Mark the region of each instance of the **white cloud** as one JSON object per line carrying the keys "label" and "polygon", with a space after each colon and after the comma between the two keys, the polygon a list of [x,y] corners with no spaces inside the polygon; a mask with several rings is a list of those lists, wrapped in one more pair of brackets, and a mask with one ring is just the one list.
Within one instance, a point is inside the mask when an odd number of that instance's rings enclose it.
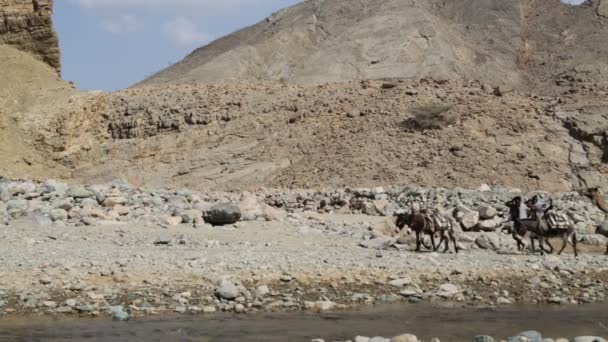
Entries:
{"label": "white cloud", "polygon": [[101,25],[102,29],[113,34],[117,34],[129,32],[133,32],[139,30],[141,26],[140,22],[136,16],[127,14],[123,14],[113,18],[106,18],[101,21]]}
{"label": "white cloud", "polygon": [[198,26],[191,20],[185,17],[178,17],[164,24],[164,31],[172,40],[178,46],[185,48],[197,47],[210,41],[213,38],[208,34],[199,30]]}

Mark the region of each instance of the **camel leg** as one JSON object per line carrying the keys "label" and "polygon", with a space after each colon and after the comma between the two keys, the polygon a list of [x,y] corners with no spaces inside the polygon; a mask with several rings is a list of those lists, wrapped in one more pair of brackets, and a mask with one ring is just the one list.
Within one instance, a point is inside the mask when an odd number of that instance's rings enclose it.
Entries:
{"label": "camel leg", "polygon": [[[553,246],[551,244],[548,238],[547,239],[545,242],[546,244],[549,248],[548,250],[544,250],[549,254],[552,254],[554,250]],[[544,249],[544,246],[541,247]]]}
{"label": "camel leg", "polygon": [[518,236],[516,232],[514,230],[512,233],[513,240],[514,238],[515,242],[516,240],[517,246],[518,251],[522,251],[525,247],[525,245],[522,241]]}
{"label": "camel leg", "polygon": [[544,236],[540,234],[538,236],[539,241],[539,245],[541,246],[540,250],[541,256],[544,256],[544,249],[542,247],[544,243]]}
{"label": "camel leg", "polygon": [[573,231],[572,236],[572,244],[575,257],[579,256],[578,255],[577,246],[577,240],[576,233],[577,232]]}
{"label": "camel leg", "polygon": [[[533,236],[531,234],[530,238],[531,244],[531,253],[535,253],[536,248],[535,247],[535,240]],[[542,241],[541,244],[542,246]]]}
{"label": "camel leg", "polygon": [[[448,233],[451,240],[452,240],[455,250],[456,253],[459,253],[459,248],[457,244],[456,239],[452,230],[451,229]],[[449,250],[449,242],[450,241],[446,242],[446,248],[447,246]],[[607,254],[608,252],[608,247],[607,249]]]}
{"label": "camel leg", "polygon": [[568,233],[564,233],[562,236],[562,246],[558,253],[558,255],[562,255],[561,254],[565,248],[568,242],[568,237],[569,237]]}
{"label": "camel leg", "polygon": [[424,234],[421,234],[421,245],[425,247],[427,249],[431,249],[431,248],[426,242],[424,238]]}
{"label": "camel leg", "polygon": [[420,232],[418,231],[415,232],[416,238],[416,247],[415,251],[418,252],[420,252],[420,247],[421,243],[420,238]]}
{"label": "camel leg", "polygon": [[443,253],[447,253],[449,250],[449,245],[448,232],[444,231],[443,231],[442,236],[442,240],[445,241],[445,249],[444,247]]}
{"label": "camel leg", "polygon": [[437,250],[438,246],[435,245],[435,240],[434,233],[429,234],[431,235],[431,243],[433,248],[432,249],[433,253],[434,252]]}

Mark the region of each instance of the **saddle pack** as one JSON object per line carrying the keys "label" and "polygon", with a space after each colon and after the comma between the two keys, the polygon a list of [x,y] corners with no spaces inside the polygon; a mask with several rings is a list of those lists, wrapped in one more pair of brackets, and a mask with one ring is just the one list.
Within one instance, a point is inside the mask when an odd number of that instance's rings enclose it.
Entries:
{"label": "saddle pack", "polygon": [[450,222],[448,218],[434,210],[427,210],[425,214],[425,219],[432,223],[434,225],[435,229],[444,230],[450,228]]}
{"label": "saddle pack", "polygon": [[546,213],[545,216],[547,222],[551,229],[567,229],[574,223],[566,212],[562,211],[551,210]]}

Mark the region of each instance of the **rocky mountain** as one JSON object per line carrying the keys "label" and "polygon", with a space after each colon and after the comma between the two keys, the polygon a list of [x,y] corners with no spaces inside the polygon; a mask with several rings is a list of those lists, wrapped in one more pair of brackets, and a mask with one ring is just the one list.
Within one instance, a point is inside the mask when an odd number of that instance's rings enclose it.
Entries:
{"label": "rocky mountain", "polygon": [[608,79],[608,18],[602,16],[608,0],[592,1],[583,6],[568,6],[557,0],[456,0],[452,1],[438,0],[419,1],[405,0],[372,1],[358,0],[309,0],[274,14],[257,24],[234,33],[198,49],[178,63],[148,78],[142,84],[197,82],[211,83],[250,80],[279,80],[306,84],[362,79],[398,78],[477,79],[487,83],[521,89],[534,87],[541,90],[570,81],[597,83]]}
{"label": "rocky mountain", "polygon": [[52,13],[53,0],[0,0],[0,44],[6,44],[11,45],[23,51],[27,52],[51,66],[59,72],[60,70],[60,52],[58,44],[58,38],[53,26],[51,17]]}
{"label": "rocky mountain", "polygon": [[0,125],[0,175],[11,177],[60,178],[89,184],[121,178],[135,185],[147,187],[185,187],[200,190],[239,190],[260,187],[287,188],[312,188],[416,184],[426,186],[478,188],[481,184],[530,190],[566,191],[608,184],[608,85],[605,70],[608,55],[602,3],[594,2],[582,7],[565,6],[558,1],[396,1],[375,2],[326,0],[306,2],[271,16],[265,21],[201,48],[183,61],[135,87],[114,93],[78,92],[57,77],[56,70],[40,61],[38,56],[0,43]]}

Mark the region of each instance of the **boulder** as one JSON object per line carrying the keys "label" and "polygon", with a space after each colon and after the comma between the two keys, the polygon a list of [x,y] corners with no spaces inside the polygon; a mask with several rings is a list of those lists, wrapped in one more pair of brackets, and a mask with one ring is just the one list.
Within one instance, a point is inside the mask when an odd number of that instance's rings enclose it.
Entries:
{"label": "boulder", "polygon": [[61,196],[65,195],[69,187],[68,185],[62,182],[54,180],[47,180],[43,185],[44,188],[49,192]]}
{"label": "boulder", "polygon": [[232,224],[238,222],[241,217],[241,212],[239,207],[235,205],[225,203],[227,204],[220,204],[216,205],[205,211],[203,216],[205,221],[210,224],[216,226]]}
{"label": "boulder", "polygon": [[450,283],[447,283],[442,285],[437,288],[436,294],[441,297],[448,298],[452,297],[460,292],[459,288],[457,286]]}
{"label": "boulder", "polygon": [[395,237],[399,234],[399,230],[396,225],[394,221],[391,219],[387,218],[372,224],[370,228],[370,230],[376,231],[377,232],[385,236],[391,237]]}
{"label": "boulder", "polygon": [[272,207],[264,203],[259,201],[256,196],[248,193],[244,193],[240,200],[239,207],[241,214],[241,219],[244,221],[253,221],[261,218],[268,221],[276,221],[284,219],[286,217],[286,213],[282,211]]}
{"label": "boulder", "polygon": [[373,204],[375,203],[368,202],[364,202],[362,205],[362,211],[365,215],[372,216],[379,216],[380,214],[375,205]]}
{"label": "boulder", "polygon": [[462,227],[466,231],[472,230],[475,226],[476,227],[479,221],[479,213],[468,208],[463,205],[459,205],[456,210],[457,212],[457,216]]}
{"label": "boulder", "polygon": [[500,240],[499,236],[495,233],[484,233],[475,240],[475,244],[482,249],[491,250],[497,251],[500,247]]}
{"label": "boulder", "polygon": [[32,183],[26,182],[24,183],[14,183],[10,185],[9,186],[7,190],[12,196],[23,194],[32,193],[36,191],[36,185]]}
{"label": "boulder", "polygon": [[217,297],[221,299],[232,300],[236,299],[239,295],[239,290],[237,286],[233,283],[227,280],[223,280],[218,288],[216,289],[215,293]]}
{"label": "boulder", "polygon": [[124,205],[128,203],[128,201],[126,198],[122,197],[118,196],[120,197],[108,197],[103,200],[103,202],[102,202],[104,207],[111,208],[117,205]]}
{"label": "boulder", "polygon": [[494,218],[486,220],[482,220],[478,222],[477,229],[480,231],[488,232],[492,232],[496,230],[500,225],[502,223],[502,219],[499,217],[494,217]]}
{"label": "boulder", "polygon": [[66,192],[66,197],[71,197],[77,199],[90,198],[95,197],[95,194],[91,191],[88,190],[83,187],[77,186],[72,186],[71,188],[70,186]]}
{"label": "boulder", "polygon": [[245,221],[253,221],[263,214],[263,209],[261,204],[258,200],[256,196],[249,193],[244,193],[240,199],[239,208],[241,212],[242,220]]}
{"label": "boulder", "polygon": [[478,208],[479,217],[482,219],[486,220],[494,218],[497,214],[498,213],[496,209],[494,207],[486,205],[483,205]]}

